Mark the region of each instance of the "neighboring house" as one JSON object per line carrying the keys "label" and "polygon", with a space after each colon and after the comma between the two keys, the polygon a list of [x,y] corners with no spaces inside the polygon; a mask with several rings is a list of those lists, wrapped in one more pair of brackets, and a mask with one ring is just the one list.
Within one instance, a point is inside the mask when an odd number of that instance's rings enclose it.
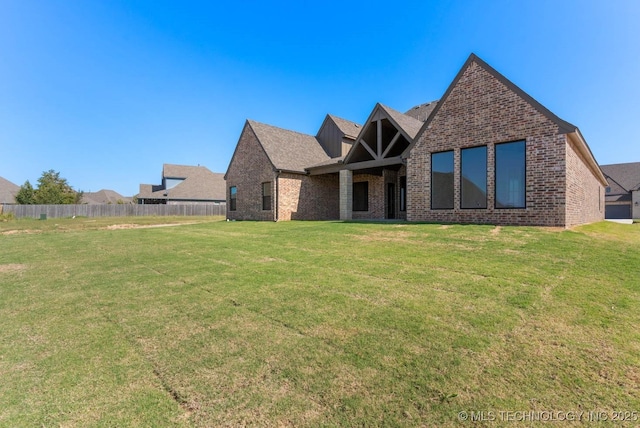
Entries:
{"label": "neighboring house", "polygon": [[411,221],[566,226],[603,220],[604,216],[604,190],[607,182],[578,128],[559,118],[472,53],[440,100],[416,106],[404,114],[378,103],[363,126],[328,115],[315,137],[247,120],[226,174],[229,219],[280,220],[301,219],[405,219]]}
{"label": "neighboring house", "polygon": [[106,189],[103,189],[97,192],[84,192],[82,196],[81,203],[84,204],[128,204],[132,202],[132,197],[125,197],[114,191]]}
{"label": "neighboring house", "polygon": [[192,166],[164,164],[160,185],[140,184],[140,191],[137,196],[139,204],[171,204],[226,203],[224,175],[221,173],[215,173],[203,166]]}
{"label": "neighboring house", "polygon": [[623,219],[640,218],[640,162],[628,163],[606,165],[602,165],[601,168],[609,183],[605,193],[605,198],[606,210],[605,217],[609,219]]}
{"label": "neighboring house", "polygon": [[16,203],[15,200],[15,196],[18,192],[21,187],[1,177],[0,178],[0,204],[12,204]]}

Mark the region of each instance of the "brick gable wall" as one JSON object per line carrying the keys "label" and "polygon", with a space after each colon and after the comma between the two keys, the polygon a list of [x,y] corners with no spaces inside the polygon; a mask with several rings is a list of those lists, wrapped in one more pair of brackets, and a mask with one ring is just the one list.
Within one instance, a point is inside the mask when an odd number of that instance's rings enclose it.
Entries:
{"label": "brick gable wall", "polygon": [[[272,194],[275,195],[275,181],[276,175],[270,162],[251,127],[247,123],[243,130],[227,174],[227,218],[233,220],[260,220],[275,221],[275,210],[262,210],[262,182],[272,182]],[[236,211],[230,211],[229,195],[231,186],[237,186]],[[272,208],[276,199],[272,196]]]}
{"label": "brick gable wall", "polygon": [[[418,139],[410,154],[407,167],[408,203],[407,220],[418,221],[563,226],[587,219],[595,219],[593,198],[578,204],[582,197],[575,188],[571,188],[571,218],[567,220],[567,185],[582,180],[589,181],[586,166],[582,168],[577,164],[571,164],[571,183],[567,183],[567,136],[558,134],[558,126],[475,62],[471,62],[445,100],[428,128]],[[526,140],[526,209],[495,209],[495,143]],[[488,153],[487,166],[488,172],[487,179],[488,209],[460,209],[460,148],[486,145]],[[455,195],[453,210],[430,210],[430,189],[431,152],[454,150],[455,179],[454,183]],[[586,208],[591,213],[577,216],[577,210]]]}

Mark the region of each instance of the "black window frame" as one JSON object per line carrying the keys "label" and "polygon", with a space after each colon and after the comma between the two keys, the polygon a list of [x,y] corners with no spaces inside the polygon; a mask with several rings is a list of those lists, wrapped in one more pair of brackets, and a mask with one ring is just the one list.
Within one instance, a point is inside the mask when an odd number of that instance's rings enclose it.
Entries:
{"label": "black window frame", "polygon": [[[460,209],[487,209],[489,204],[488,203],[488,147],[485,145],[481,145],[479,146],[467,147],[460,149],[460,170],[459,174],[460,180]],[[485,173],[484,192],[485,197],[484,202],[484,206],[474,206],[476,207],[465,206],[464,201],[465,186],[464,173],[464,153],[473,150],[481,149],[482,147],[485,151],[484,168]]]}
{"label": "black window frame", "polygon": [[[455,209],[455,150],[446,150],[448,151],[432,152],[430,158],[431,162],[430,181],[431,185],[430,200],[430,204],[431,210],[451,210]],[[444,154],[451,154],[451,160],[452,164],[451,173],[451,193],[450,198],[451,202],[451,206],[447,206],[445,207],[441,206],[437,207],[434,206],[434,196],[435,192],[434,181],[434,171],[433,167],[434,163],[434,156],[442,155]]]}
{"label": "black window frame", "polygon": [[[498,143],[494,144],[494,209],[498,210],[511,209],[527,209],[527,193],[526,189],[527,185],[527,149],[526,140],[522,139],[513,141]],[[498,148],[501,146],[509,145],[512,144],[521,144],[523,147],[523,177],[524,177],[521,189],[523,193],[523,202],[522,206],[498,206],[498,185],[499,181],[498,178],[500,165],[498,165]]]}
{"label": "black window frame", "polygon": [[[263,182],[261,186],[262,200],[262,210],[264,211],[268,211],[272,210],[272,182],[268,181],[270,182]],[[268,194],[264,191],[268,189]]]}
{"label": "black window frame", "polygon": [[230,194],[229,201],[229,211],[236,211],[237,207],[237,186],[230,186],[229,189]]}
{"label": "black window frame", "polygon": [[369,202],[368,187],[369,181],[361,181],[359,182],[352,182],[352,210],[356,212],[365,212],[369,211]]}

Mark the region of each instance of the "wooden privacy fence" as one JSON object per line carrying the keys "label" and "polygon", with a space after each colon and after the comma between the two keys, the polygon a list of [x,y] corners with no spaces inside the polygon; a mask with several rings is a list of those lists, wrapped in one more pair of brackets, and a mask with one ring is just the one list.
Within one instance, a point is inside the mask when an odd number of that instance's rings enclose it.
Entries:
{"label": "wooden privacy fence", "polygon": [[11,213],[17,218],[66,218],[75,216],[90,217],[146,216],[226,216],[226,204],[179,204],[159,205],[115,204],[51,205],[19,205],[5,204],[0,206],[0,213],[6,214]]}

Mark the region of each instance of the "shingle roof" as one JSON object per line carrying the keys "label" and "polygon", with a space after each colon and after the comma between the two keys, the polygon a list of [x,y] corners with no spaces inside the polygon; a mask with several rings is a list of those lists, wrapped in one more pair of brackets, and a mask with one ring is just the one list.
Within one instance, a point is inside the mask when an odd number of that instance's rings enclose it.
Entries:
{"label": "shingle roof", "polygon": [[410,116],[404,114],[389,107],[379,104],[382,109],[404,130],[411,139],[414,139],[420,130],[423,124],[423,122]]}
{"label": "shingle roof", "polygon": [[437,105],[438,101],[437,100],[430,102],[426,103],[415,106],[406,112],[404,114],[420,121],[425,122],[431,113]]}
{"label": "shingle roof", "polygon": [[0,203],[15,203],[15,196],[21,187],[1,177],[0,178]]}
{"label": "shingle roof", "polygon": [[121,201],[125,203],[129,203],[132,198],[130,197],[125,197],[115,191],[106,189],[103,189],[97,192],[84,192],[82,196],[82,203],[91,204],[106,204],[110,203],[115,204]]}
{"label": "shingle roof", "polygon": [[192,166],[168,164],[163,164],[163,178],[179,178],[184,180],[171,189],[165,189],[160,186],[156,186],[145,184],[140,184],[140,192],[137,197],[139,198],[181,200],[223,201],[226,199],[226,186],[224,178],[224,174],[211,172],[209,169],[203,166]]}
{"label": "shingle roof", "polygon": [[356,139],[362,128],[362,126],[354,122],[329,114],[328,113],[328,117],[332,119],[337,126],[340,131],[347,137],[352,139]]}
{"label": "shingle roof", "polygon": [[296,172],[305,173],[305,168],[326,161],[330,159],[316,138],[309,135],[276,127],[251,120],[247,120],[249,124],[273,165],[275,169]]}
{"label": "shingle roof", "polygon": [[640,162],[635,162],[633,163],[625,163],[617,164],[601,165],[601,169],[603,172],[609,183],[610,188],[610,194],[621,194],[636,190],[640,190]]}

